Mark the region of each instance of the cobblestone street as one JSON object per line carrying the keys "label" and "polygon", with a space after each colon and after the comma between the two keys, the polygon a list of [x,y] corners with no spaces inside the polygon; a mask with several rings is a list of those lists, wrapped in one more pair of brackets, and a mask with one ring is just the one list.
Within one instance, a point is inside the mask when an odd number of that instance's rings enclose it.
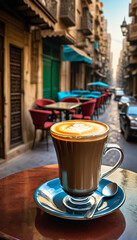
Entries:
{"label": "cobblestone street", "polygon": [[[46,145],[45,141],[37,143],[33,150],[30,150],[21,155],[6,162],[0,164],[0,178],[2,178],[9,175],[23,170],[37,167],[57,163],[56,153],[55,152],[51,138],[49,138],[49,151],[47,151]],[[137,144],[135,139],[134,139],[130,142],[129,143],[125,141],[123,136],[120,132],[119,123],[119,119],[117,106],[117,102],[115,102],[112,98],[110,103],[107,106],[104,112],[102,108],[100,114],[98,121],[100,121],[108,124],[110,128],[110,134],[109,132],[108,142],[111,143],[116,143],[120,145],[123,149],[125,154],[124,160],[121,166],[123,168],[137,172]],[[114,154],[111,150],[111,153],[108,153],[107,156],[103,158],[102,162],[106,165],[114,165],[116,157],[117,158],[118,157],[116,151]]]}

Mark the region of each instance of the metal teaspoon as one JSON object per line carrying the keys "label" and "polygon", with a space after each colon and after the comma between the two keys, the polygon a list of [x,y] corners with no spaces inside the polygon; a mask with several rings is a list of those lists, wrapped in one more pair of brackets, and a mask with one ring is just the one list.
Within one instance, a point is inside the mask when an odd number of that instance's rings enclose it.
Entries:
{"label": "metal teaspoon", "polygon": [[102,195],[97,202],[92,208],[87,211],[84,217],[89,219],[92,218],[102,199],[105,197],[111,197],[115,195],[117,193],[118,187],[116,183],[110,182],[112,183],[107,184],[102,190]]}

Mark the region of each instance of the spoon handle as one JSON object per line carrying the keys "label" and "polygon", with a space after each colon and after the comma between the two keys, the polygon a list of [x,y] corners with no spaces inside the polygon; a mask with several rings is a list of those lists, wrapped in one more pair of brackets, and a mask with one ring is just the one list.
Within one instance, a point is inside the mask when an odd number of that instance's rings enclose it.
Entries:
{"label": "spoon handle", "polygon": [[98,200],[96,204],[90,209],[86,212],[85,217],[86,218],[90,219],[91,218],[92,218],[94,214],[100,203],[104,196],[101,196]]}

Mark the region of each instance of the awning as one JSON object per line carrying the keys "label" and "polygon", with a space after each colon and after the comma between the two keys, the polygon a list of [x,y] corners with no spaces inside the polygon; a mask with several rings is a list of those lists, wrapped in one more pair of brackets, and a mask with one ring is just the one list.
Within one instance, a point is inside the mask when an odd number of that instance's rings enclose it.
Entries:
{"label": "awning", "polygon": [[48,30],[50,31],[46,30],[41,30],[41,36],[44,38],[49,38],[56,41],[57,42],[59,42],[61,44],[74,43],[74,40],[70,34],[68,34],[66,30],[55,31],[54,29],[54,31]]}
{"label": "awning", "polygon": [[50,9],[48,5],[46,5],[46,1],[42,0],[13,0],[15,1],[6,0],[2,1],[0,0],[0,7],[1,9],[1,6],[4,11],[8,9],[8,12],[13,15],[15,14],[15,17],[17,13],[17,19],[19,15],[19,17],[24,20],[24,24],[27,24],[34,28],[38,29],[54,29],[55,25],[55,24],[57,21],[56,17],[54,13],[56,10],[55,8],[55,11],[49,11]]}
{"label": "awning", "polygon": [[83,51],[73,46],[65,45],[64,44],[63,54],[62,52],[62,57],[63,61],[79,62],[84,62],[92,64],[90,63],[92,63],[92,59]]}
{"label": "awning", "polygon": [[88,83],[88,85],[93,86],[98,86],[105,87],[109,87],[109,85],[105,83],[98,81],[99,82],[94,82]]}
{"label": "awning", "polygon": [[32,18],[30,18],[31,25],[35,25],[36,24],[40,26],[45,25],[43,24],[47,24],[50,28],[54,28],[54,26],[56,22],[55,18],[50,14],[49,13],[45,7],[41,3],[41,1],[32,0],[34,1],[23,0],[23,1],[28,7],[30,9],[35,12],[36,16],[36,17],[32,15]]}

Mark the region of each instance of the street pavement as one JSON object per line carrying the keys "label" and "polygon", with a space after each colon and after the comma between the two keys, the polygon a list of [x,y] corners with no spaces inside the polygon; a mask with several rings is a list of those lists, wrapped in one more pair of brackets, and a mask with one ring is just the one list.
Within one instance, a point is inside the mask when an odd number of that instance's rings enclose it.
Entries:
{"label": "street pavement", "polygon": [[[49,137],[49,151],[47,151],[46,141],[41,141],[36,144],[33,150],[29,150],[26,152],[12,159],[0,164],[0,178],[2,178],[14,173],[24,170],[28,169],[57,163],[57,159],[54,147],[52,141],[51,137]],[[99,121],[103,122],[109,125],[110,129],[108,140],[108,143],[116,143],[120,145],[123,149],[124,151],[124,160],[122,164],[121,163],[121,168],[127,169],[132,171],[137,172],[137,139],[133,139],[130,143],[126,142],[123,136],[120,132],[119,122],[119,118],[117,106],[117,102],[113,101],[113,96],[110,102],[107,106],[105,110],[101,109],[100,114],[98,120]],[[118,154],[112,151],[106,155],[102,160],[102,164],[111,166],[115,164],[116,160],[117,157],[118,159]]]}

